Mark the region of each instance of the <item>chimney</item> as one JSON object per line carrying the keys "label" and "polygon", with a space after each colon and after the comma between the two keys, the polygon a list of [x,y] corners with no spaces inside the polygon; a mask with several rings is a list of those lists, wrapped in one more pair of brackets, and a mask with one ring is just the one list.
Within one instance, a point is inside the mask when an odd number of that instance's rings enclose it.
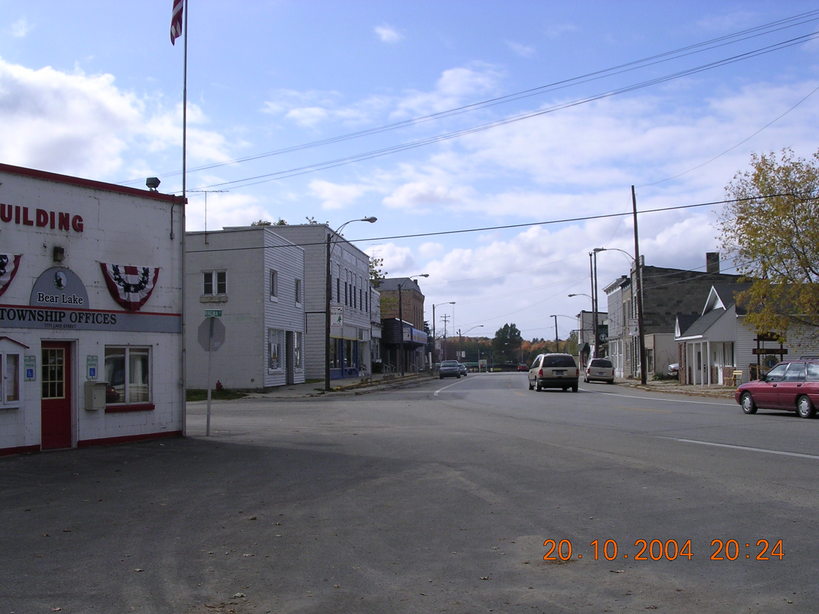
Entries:
{"label": "chimney", "polygon": [[720,274],[720,256],[719,252],[706,252],[706,272],[710,274]]}

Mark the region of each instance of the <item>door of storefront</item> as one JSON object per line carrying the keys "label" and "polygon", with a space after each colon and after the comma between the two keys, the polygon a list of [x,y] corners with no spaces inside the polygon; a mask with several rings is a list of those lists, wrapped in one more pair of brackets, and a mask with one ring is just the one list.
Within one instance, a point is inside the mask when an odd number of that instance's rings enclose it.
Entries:
{"label": "door of storefront", "polygon": [[71,410],[72,400],[70,343],[60,342],[43,342],[41,350],[41,449],[55,449],[72,447],[72,423]]}

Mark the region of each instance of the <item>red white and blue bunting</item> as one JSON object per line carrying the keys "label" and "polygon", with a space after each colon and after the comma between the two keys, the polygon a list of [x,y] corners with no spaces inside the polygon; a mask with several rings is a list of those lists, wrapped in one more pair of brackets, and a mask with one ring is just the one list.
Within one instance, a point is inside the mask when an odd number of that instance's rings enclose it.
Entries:
{"label": "red white and blue bunting", "polygon": [[150,267],[100,263],[107,287],[113,299],[124,308],[129,311],[137,311],[150,297],[155,287],[159,273],[159,267],[154,268]]}
{"label": "red white and blue bunting", "polygon": [[17,255],[2,253],[0,253],[0,295],[2,295],[13,280],[19,268],[19,264],[21,259],[21,255]]}

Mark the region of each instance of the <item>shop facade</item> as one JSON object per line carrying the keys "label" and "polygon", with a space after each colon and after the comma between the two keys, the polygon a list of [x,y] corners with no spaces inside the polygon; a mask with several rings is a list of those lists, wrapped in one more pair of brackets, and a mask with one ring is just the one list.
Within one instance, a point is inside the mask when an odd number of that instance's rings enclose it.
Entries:
{"label": "shop facade", "polygon": [[180,197],[0,164],[0,455],[180,435],[184,433],[183,309],[184,200]]}

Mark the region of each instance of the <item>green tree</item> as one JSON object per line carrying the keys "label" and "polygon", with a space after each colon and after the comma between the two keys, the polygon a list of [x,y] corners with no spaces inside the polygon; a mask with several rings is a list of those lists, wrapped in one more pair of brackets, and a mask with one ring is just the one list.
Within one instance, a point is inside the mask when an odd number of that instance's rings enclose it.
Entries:
{"label": "green tree", "polygon": [[370,257],[369,264],[370,281],[373,287],[377,289],[381,284],[381,283],[386,277],[388,273],[382,270],[383,262],[383,258]]}
{"label": "green tree", "polygon": [[738,172],[726,187],[726,192],[734,201],[726,206],[719,220],[723,248],[734,257],[739,271],[752,285],[737,296],[738,303],[746,309],[748,323],[759,332],[774,332],[783,337],[791,326],[809,327],[814,335],[819,333],[819,210],[819,151],[807,159],[796,157],[791,149],[783,149],[780,154],[752,155],[750,169]]}
{"label": "green tree", "polygon": [[492,345],[495,364],[510,363],[518,364],[521,345],[523,340],[520,332],[514,323],[510,324],[508,323],[496,331],[495,336],[492,341]]}

